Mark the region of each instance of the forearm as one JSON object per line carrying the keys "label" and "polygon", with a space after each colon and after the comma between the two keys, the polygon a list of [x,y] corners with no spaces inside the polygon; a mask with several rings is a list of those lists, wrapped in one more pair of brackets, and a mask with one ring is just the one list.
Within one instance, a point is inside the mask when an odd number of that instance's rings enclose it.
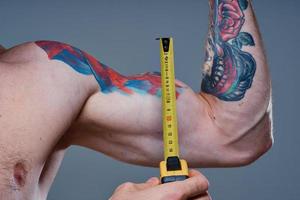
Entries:
{"label": "forearm", "polygon": [[217,125],[230,134],[234,134],[238,131],[245,133],[262,119],[266,113],[270,102],[270,79],[265,55],[261,38],[252,7],[251,2],[246,0],[210,0],[210,21],[206,61],[204,65],[204,78],[202,84],[202,94],[211,106],[211,114]]}

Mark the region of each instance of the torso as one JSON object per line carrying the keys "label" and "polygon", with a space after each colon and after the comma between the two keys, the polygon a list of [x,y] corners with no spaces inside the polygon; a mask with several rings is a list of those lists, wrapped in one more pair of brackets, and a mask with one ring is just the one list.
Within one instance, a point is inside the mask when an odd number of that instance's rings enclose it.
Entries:
{"label": "torso", "polygon": [[[83,77],[78,75],[68,68],[63,63],[55,61],[49,61],[46,54],[33,43],[28,43],[9,50],[0,55],[0,81],[1,79],[0,91],[0,199],[11,200],[33,200],[45,199],[53,178],[63,155],[64,143],[62,138],[78,115],[87,98],[94,92],[94,84],[91,77]],[[52,169],[49,170],[50,165]]]}

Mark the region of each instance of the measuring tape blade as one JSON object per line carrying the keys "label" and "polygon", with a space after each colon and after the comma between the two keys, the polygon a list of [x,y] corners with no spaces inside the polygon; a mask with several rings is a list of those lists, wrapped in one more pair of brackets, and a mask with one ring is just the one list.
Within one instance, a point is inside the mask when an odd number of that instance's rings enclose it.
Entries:
{"label": "measuring tape blade", "polygon": [[162,110],[163,108],[162,117],[163,125],[164,147],[164,153],[165,161],[169,157],[179,156],[178,135],[177,119],[176,108],[176,93],[175,82],[174,63],[173,38],[162,38],[160,43],[161,47],[161,66],[162,88]]}
{"label": "measuring tape blade", "polygon": [[177,123],[176,100],[175,71],[174,66],[174,61],[173,38],[160,38],[160,47],[161,67],[162,89],[162,112],[163,130],[164,152],[164,160],[160,164],[161,183],[165,183],[177,181],[184,180],[188,177],[188,167],[186,161],[179,159],[179,153],[178,130]]}

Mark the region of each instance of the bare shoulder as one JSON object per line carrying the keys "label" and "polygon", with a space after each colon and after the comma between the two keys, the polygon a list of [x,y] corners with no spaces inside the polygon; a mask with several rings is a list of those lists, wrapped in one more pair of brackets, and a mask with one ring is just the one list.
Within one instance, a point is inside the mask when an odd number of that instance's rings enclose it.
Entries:
{"label": "bare shoulder", "polygon": [[16,199],[11,196],[18,194],[28,196],[19,199],[35,199],[36,189],[45,163],[53,149],[72,123],[80,111],[88,95],[88,83],[90,79],[81,76],[77,74],[63,63],[49,60],[47,54],[34,44],[35,43],[25,43],[9,49],[0,55],[0,78],[1,82],[0,87],[0,199]]}
{"label": "bare shoulder", "polygon": [[37,47],[33,42],[25,42],[27,43],[20,44],[8,49],[5,49],[0,55],[0,61],[8,63],[22,63],[36,60],[37,57],[42,55],[41,54],[41,53]]}
{"label": "bare shoulder", "polygon": [[[80,77],[62,63],[48,60],[46,54],[33,43],[25,43],[18,46],[11,48],[1,55],[0,62],[0,79],[2,83],[0,87],[0,144],[10,152],[14,149],[19,149],[20,151],[13,154],[35,152],[34,156],[44,151],[49,152],[51,147],[55,146],[55,142],[66,130],[80,110],[88,95],[88,91],[84,85],[89,80]],[[34,158],[38,160],[42,158],[37,156],[38,157]],[[58,114],[63,117],[57,118]],[[12,149],[8,149],[11,145]]]}

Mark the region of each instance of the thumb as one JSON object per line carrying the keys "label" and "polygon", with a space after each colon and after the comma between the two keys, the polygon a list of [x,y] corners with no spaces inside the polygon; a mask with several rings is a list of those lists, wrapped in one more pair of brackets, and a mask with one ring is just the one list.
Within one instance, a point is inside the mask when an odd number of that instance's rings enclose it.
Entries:
{"label": "thumb", "polygon": [[179,199],[184,199],[184,200],[197,196],[202,196],[206,194],[208,189],[208,182],[206,178],[202,175],[194,174],[195,175],[183,181],[174,182],[161,185],[160,188],[161,190],[160,194],[163,195],[167,194],[174,193],[179,196]]}

